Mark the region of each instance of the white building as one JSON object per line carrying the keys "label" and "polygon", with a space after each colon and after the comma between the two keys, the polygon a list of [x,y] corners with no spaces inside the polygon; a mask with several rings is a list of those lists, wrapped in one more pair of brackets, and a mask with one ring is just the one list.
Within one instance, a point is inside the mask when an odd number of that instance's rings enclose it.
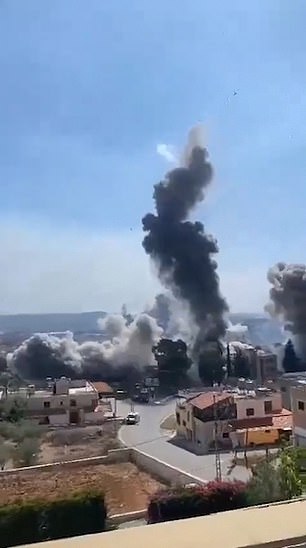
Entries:
{"label": "white building", "polygon": [[73,380],[63,377],[55,381],[50,380],[46,389],[37,391],[34,385],[30,385],[25,388],[21,388],[17,391],[10,391],[0,390],[0,398],[10,401],[17,400],[21,400],[25,405],[25,413],[26,417],[36,420],[41,424],[45,424],[57,426],[73,424],[82,425],[89,423],[99,423],[103,418],[103,413],[99,407],[99,396],[97,391],[92,384],[84,380]]}

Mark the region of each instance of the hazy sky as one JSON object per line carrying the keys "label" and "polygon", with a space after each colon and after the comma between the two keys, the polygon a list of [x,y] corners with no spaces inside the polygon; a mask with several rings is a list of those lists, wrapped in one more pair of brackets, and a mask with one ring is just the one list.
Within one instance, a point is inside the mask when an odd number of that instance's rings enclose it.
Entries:
{"label": "hazy sky", "polygon": [[304,0],[230,0],[192,0],[186,3],[175,0],[0,0],[0,241],[1,249],[0,282],[0,312],[74,311],[96,309],[118,310],[124,301],[134,311],[150,300],[159,286],[141,246],[141,217],[152,208],[152,186],[170,166],[155,150],[160,142],[182,146],[187,129],[199,120],[205,123],[207,144],[216,175],[207,199],[194,215],[218,238],[220,249],[218,261],[222,290],[234,311],[260,311],[267,299],[266,269],[277,260],[302,262],[306,260],[305,182],[306,178],[306,40],[305,36],[306,4]]}

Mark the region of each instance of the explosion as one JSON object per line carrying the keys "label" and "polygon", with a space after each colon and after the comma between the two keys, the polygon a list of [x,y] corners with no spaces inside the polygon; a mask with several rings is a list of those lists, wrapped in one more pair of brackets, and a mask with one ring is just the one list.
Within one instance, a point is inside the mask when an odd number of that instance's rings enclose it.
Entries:
{"label": "explosion", "polygon": [[182,159],[183,165],[172,170],[168,173],[163,181],[154,186],[154,197],[156,209],[156,214],[148,213],[143,219],[143,228],[146,233],[143,243],[145,251],[151,258],[157,268],[159,279],[175,298],[188,305],[189,311],[198,331],[196,343],[194,347],[196,354],[200,353],[203,344],[210,338],[217,339],[225,334],[226,326],[223,316],[228,308],[219,291],[219,279],[217,273],[217,264],[212,258],[218,251],[217,241],[205,232],[203,224],[199,222],[192,222],[188,220],[190,214],[197,204],[204,200],[204,191],[212,180],[213,172],[212,167],[208,160],[208,154],[201,141],[200,128],[196,127],[190,131],[188,141]]}
{"label": "explosion", "polygon": [[140,314],[131,324],[127,325],[124,318],[119,315],[110,315],[99,321],[100,328],[104,329],[104,334],[109,337],[106,341],[100,342],[90,341],[79,343],[75,340],[72,333],[67,332],[63,338],[49,334],[37,334],[24,341],[8,358],[9,367],[15,370],[27,379],[44,379],[49,376],[58,377],[63,376],[107,380],[122,375],[132,369],[139,369],[154,362],[152,348],[161,337],[162,330],[157,324],[155,320],[146,314]]}
{"label": "explosion", "polygon": [[288,264],[281,262],[278,263],[268,271],[268,280],[273,286],[270,290],[270,297],[271,301],[265,308],[271,315],[279,318],[284,322],[286,330],[290,331],[293,335],[294,340],[297,352],[303,360],[306,360],[306,265],[302,264]]}

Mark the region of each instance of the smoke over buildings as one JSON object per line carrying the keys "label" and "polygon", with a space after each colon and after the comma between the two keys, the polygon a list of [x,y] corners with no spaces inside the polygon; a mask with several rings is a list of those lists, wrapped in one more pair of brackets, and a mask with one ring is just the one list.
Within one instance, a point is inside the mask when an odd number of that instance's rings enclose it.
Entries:
{"label": "smoke over buildings", "polygon": [[266,309],[272,316],[279,317],[284,323],[286,329],[292,333],[297,353],[306,361],[306,265],[302,264],[288,264],[280,262],[278,263],[268,271],[268,280],[272,285],[270,292],[270,296],[271,302],[267,305]]}
{"label": "smoke over buildings", "polygon": [[117,375],[118,369],[122,368],[122,372],[131,368],[139,368],[154,363],[152,352],[152,346],[161,338],[162,330],[157,324],[155,320],[146,314],[140,314],[131,324],[126,325],[124,318],[119,315],[110,315],[98,323],[109,338],[102,342],[96,342],[90,341],[79,343],[75,340],[72,333],[68,332],[62,337],[49,334],[37,334],[24,341],[8,358],[9,367],[14,369],[23,377],[27,379],[43,379],[49,376],[57,377],[63,375],[71,377],[84,377],[94,379],[107,379]]}
{"label": "smoke over buildings", "polygon": [[144,249],[156,266],[160,280],[176,299],[188,305],[190,315],[198,329],[197,352],[200,351],[202,342],[208,337],[217,338],[224,335],[226,327],[223,316],[227,306],[219,291],[219,279],[217,273],[217,265],[213,258],[218,251],[217,243],[210,235],[206,234],[202,223],[188,221],[190,214],[197,204],[203,200],[205,191],[212,179],[213,173],[212,167],[208,160],[208,154],[201,141],[200,128],[191,129],[182,160],[182,166],[169,171],[164,180],[154,186],[155,214],[149,213],[143,219],[143,228],[146,233],[143,242]]}

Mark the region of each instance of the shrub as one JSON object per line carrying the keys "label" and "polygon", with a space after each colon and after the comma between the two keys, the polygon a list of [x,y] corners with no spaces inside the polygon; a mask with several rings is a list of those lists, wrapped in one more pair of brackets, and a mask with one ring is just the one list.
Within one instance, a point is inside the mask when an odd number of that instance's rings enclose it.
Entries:
{"label": "shrub", "polygon": [[151,498],[148,508],[148,523],[155,523],[165,521],[201,516],[222,511],[229,510],[246,506],[246,485],[242,482],[230,482],[214,481],[202,486],[192,487],[176,488],[160,491]]}
{"label": "shrub", "polygon": [[69,498],[51,501],[35,501],[0,507],[0,548],[4,548],[17,545],[93,533],[101,532],[105,529],[106,511],[103,494],[97,493],[88,493],[82,493],[76,494]]}
{"label": "shrub", "polygon": [[302,483],[299,477],[296,454],[290,449],[282,449],[277,459],[274,463],[264,462],[259,464],[254,468],[253,476],[247,484],[247,499],[249,504],[253,505],[285,500],[300,496],[302,493]]}
{"label": "shrub", "polygon": [[11,457],[12,449],[7,443],[4,443],[0,438],[0,469],[3,470],[5,466],[5,465],[10,458]]}
{"label": "shrub", "polygon": [[249,481],[247,485],[247,499],[249,505],[255,505],[279,501],[282,499],[280,487],[280,480],[278,467],[273,464],[268,462],[258,463],[254,469],[252,478]]}
{"label": "shrub", "polygon": [[13,457],[14,463],[18,466],[30,466],[36,464],[38,457],[40,449],[40,445],[38,440],[34,438],[26,438],[17,445],[13,453]]}

